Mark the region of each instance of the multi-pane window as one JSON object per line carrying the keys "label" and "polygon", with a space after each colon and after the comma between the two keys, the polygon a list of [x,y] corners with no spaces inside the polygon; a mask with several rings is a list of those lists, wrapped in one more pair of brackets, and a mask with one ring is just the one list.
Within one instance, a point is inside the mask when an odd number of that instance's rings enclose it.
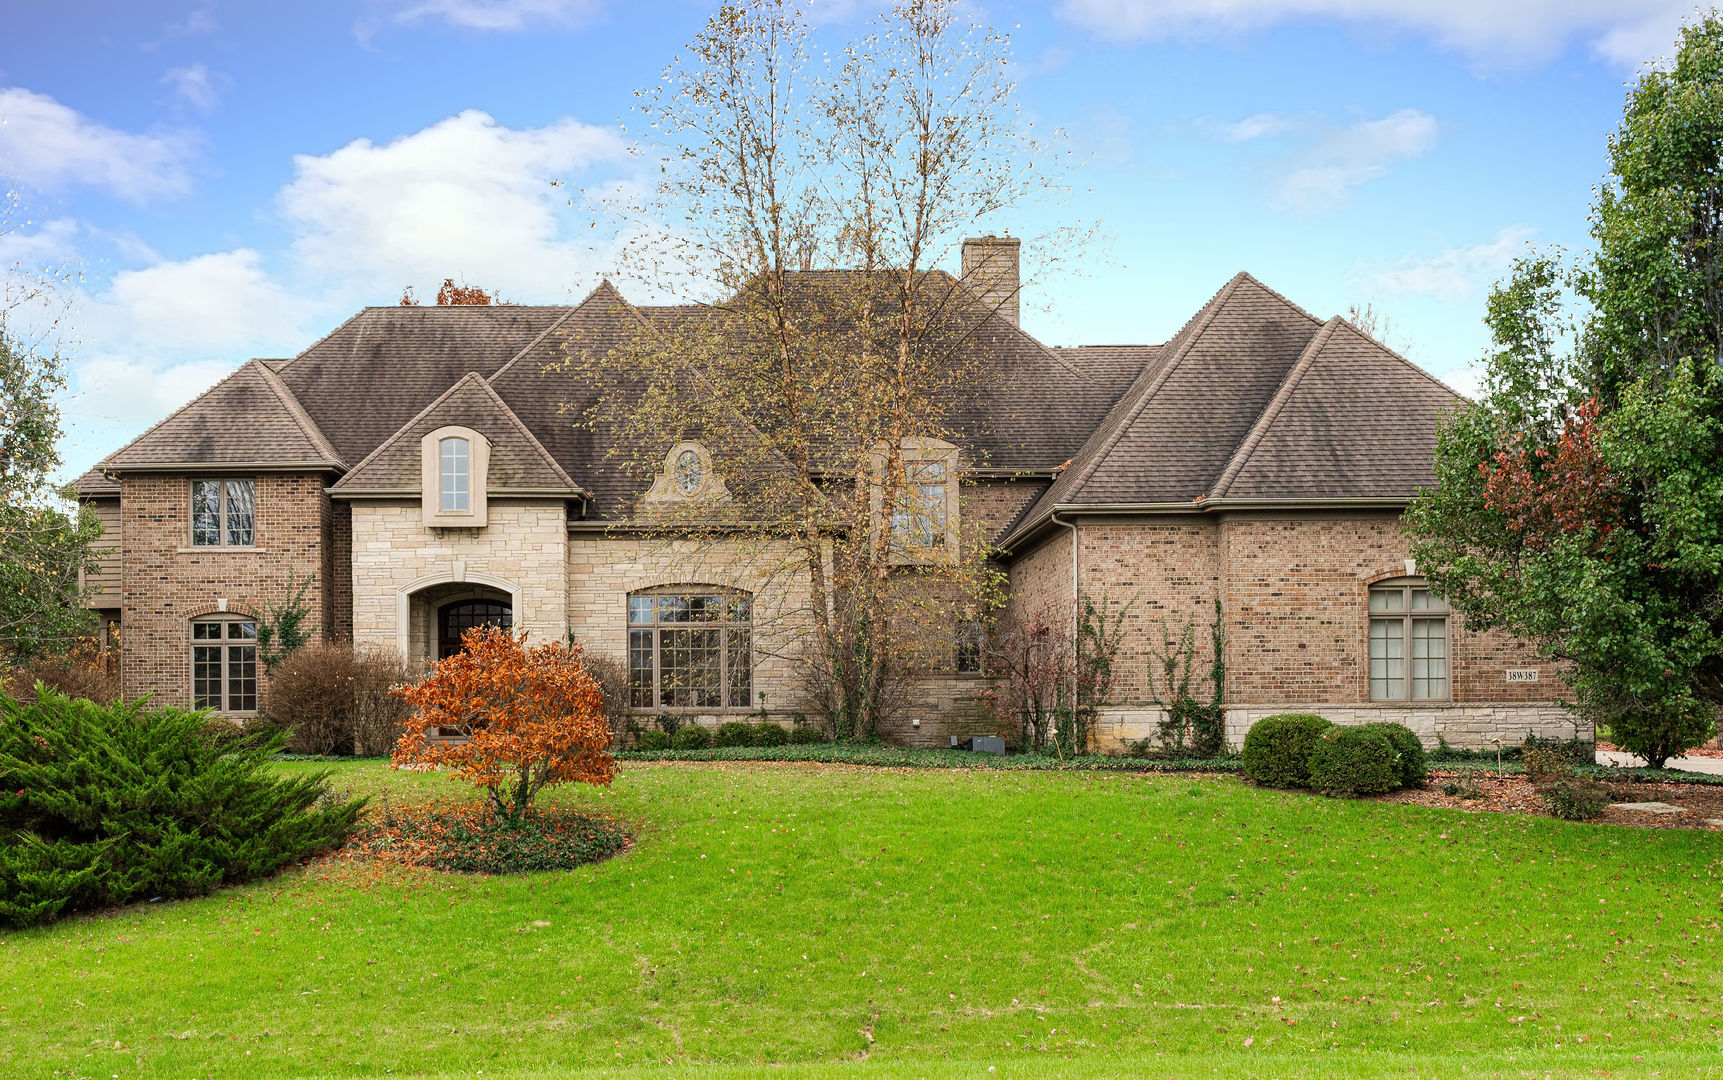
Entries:
{"label": "multi-pane window", "polygon": [[982,669],[982,649],[984,637],[984,630],[980,623],[973,621],[959,622],[957,629],[955,660],[955,670],[961,674],[979,674]]}
{"label": "multi-pane window", "polygon": [[256,710],[258,689],[257,626],[255,621],[240,619],[208,619],[192,623],[192,695],[194,708],[210,708],[225,712],[251,712]]}
{"label": "multi-pane window", "polygon": [[447,437],[439,441],[440,511],[445,512],[468,512],[470,508],[470,488],[469,443],[467,439],[458,437]]}
{"label": "multi-pane window", "polygon": [[746,594],[733,591],[664,589],[629,596],[630,705],[637,708],[748,708],[752,702],[751,602]]}
{"label": "multi-pane window", "polygon": [[1369,593],[1369,629],[1371,700],[1429,700],[1449,698],[1449,606],[1422,582],[1397,582],[1373,586]]}
{"label": "multi-pane window", "polygon": [[912,461],[905,464],[904,487],[892,519],[893,535],[898,544],[913,549],[940,549],[946,544],[948,527],[947,502],[948,467],[943,461]]}
{"label": "multi-pane window", "polygon": [[255,485],[253,480],[199,480],[192,483],[192,542],[194,546],[253,546],[255,542]]}

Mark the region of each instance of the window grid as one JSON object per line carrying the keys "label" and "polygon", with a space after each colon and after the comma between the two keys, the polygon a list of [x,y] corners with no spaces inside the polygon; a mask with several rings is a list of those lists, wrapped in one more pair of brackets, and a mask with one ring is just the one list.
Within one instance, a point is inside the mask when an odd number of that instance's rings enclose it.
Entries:
{"label": "window grid", "polygon": [[904,488],[892,519],[893,535],[899,543],[911,548],[931,549],[943,547],[946,543],[948,526],[947,495],[948,472],[945,463],[937,461],[906,462],[904,470]]}
{"label": "window grid", "polygon": [[468,440],[456,436],[441,439],[439,444],[440,508],[441,512],[467,512],[470,508],[470,479],[469,458],[470,450]]}
{"label": "window grid", "polygon": [[752,702],[751,601],[744,593],[676,591],[636,594],[629,597],[629,638],[630,704],[633,708],[728,709],[748,708]]}
{"label": "window grid", "polygon": [[1441,700],[1450,697],[1449,622],[1447,603],[1421,583],[1401,583],[1372,587],[1369,593],[1369,668],[1371,700]]}
{"label": "window grid", "polygon": [[249,547],[255,545],[255,483],[251,480],[200,480],[192,482],[191,499],[191,539],[193,546],[224,546]]}
{"label": "window grid", "polygon": [[192,686],[194,707],[214,709],[225,712],[252,712],[257,709],[258,685],[256,640],[257,630],[255,621],[241,619],[201,620],[192,624]]}

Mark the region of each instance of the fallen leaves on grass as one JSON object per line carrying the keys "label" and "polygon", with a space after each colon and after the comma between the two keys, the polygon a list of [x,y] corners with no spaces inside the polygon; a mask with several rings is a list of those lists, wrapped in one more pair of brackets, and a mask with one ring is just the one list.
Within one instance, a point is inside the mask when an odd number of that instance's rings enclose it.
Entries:
{"label": "fallen leaves on grass", "polygon": [[541,810],[518,819],[502,819],[480,804],[452,806],[436,805],[385,808],[364,818],[340,854],[343,858],[379,860],[408,867],[471,873],[512,873],[569,869],[606,859],[626,849],[631,840],[628,831],[618,820],[564,809]]}

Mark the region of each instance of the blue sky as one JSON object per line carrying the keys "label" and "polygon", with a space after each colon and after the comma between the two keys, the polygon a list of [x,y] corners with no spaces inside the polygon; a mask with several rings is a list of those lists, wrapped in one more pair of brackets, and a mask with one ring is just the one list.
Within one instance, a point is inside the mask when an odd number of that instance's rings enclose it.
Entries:
{"label": "blue sky", "polygon": [[[364,304],[394,302],[408,284],[426,297],[446,275],[489,286],[522,303],[576,300],[611,266],[551,179],[589,186],[629,182],[639,167],[617,125],[710,10],[691,0],[383,0],[281,4],[68,1],[13,9],[0,48],[0,171],[23,191],[29,216],[0,240],[3,263],[74,260],[81,270],[65,467],[72,476],[252,356],[291,356]],[[1668,53],[1688,4],[1651,0],[1085,0],[1035,4],[997,1],[972,10],[1012,36],[1023,109],[1040,124],[1065,128],[1084,163],[1060,215],[1098,224],[1106,238],[1077,273],[1037,284],[1025,301],[1025,327],[1053,344],[1163,341],[1234,272],[1245,268],[1323,318],[1368,301],[1391,320],[1389,342],[1462,390],[1473,386],[1485,292],[1526,244],[1584,246],[1586,213],[1627,84],[1643,61]],[[868,16],[868,5],[842,0],[821,5],[821,22],[836,33]]]}

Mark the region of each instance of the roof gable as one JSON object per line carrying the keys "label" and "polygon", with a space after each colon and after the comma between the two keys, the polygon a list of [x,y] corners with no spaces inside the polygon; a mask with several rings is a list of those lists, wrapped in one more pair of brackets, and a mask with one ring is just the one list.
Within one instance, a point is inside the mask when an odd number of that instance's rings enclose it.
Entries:
{"label": "roof gable", "polygon": [[334,486],[331,492],[338,495],[376,494],[419,494],[422,474],[421,441],[430,433],[446,426],[471,428],[491,442],[487,490],[491,496],[519,493],[577,495],[583,490],[479,374],[470,372],[404,425]]}
{"label": "roof gable", "polygon": [[118,470],[194,465],[215,467],[234,466],[345,468],[345,462],[293,395],[263,362],[252,360],[102,462],[104,468]]}

